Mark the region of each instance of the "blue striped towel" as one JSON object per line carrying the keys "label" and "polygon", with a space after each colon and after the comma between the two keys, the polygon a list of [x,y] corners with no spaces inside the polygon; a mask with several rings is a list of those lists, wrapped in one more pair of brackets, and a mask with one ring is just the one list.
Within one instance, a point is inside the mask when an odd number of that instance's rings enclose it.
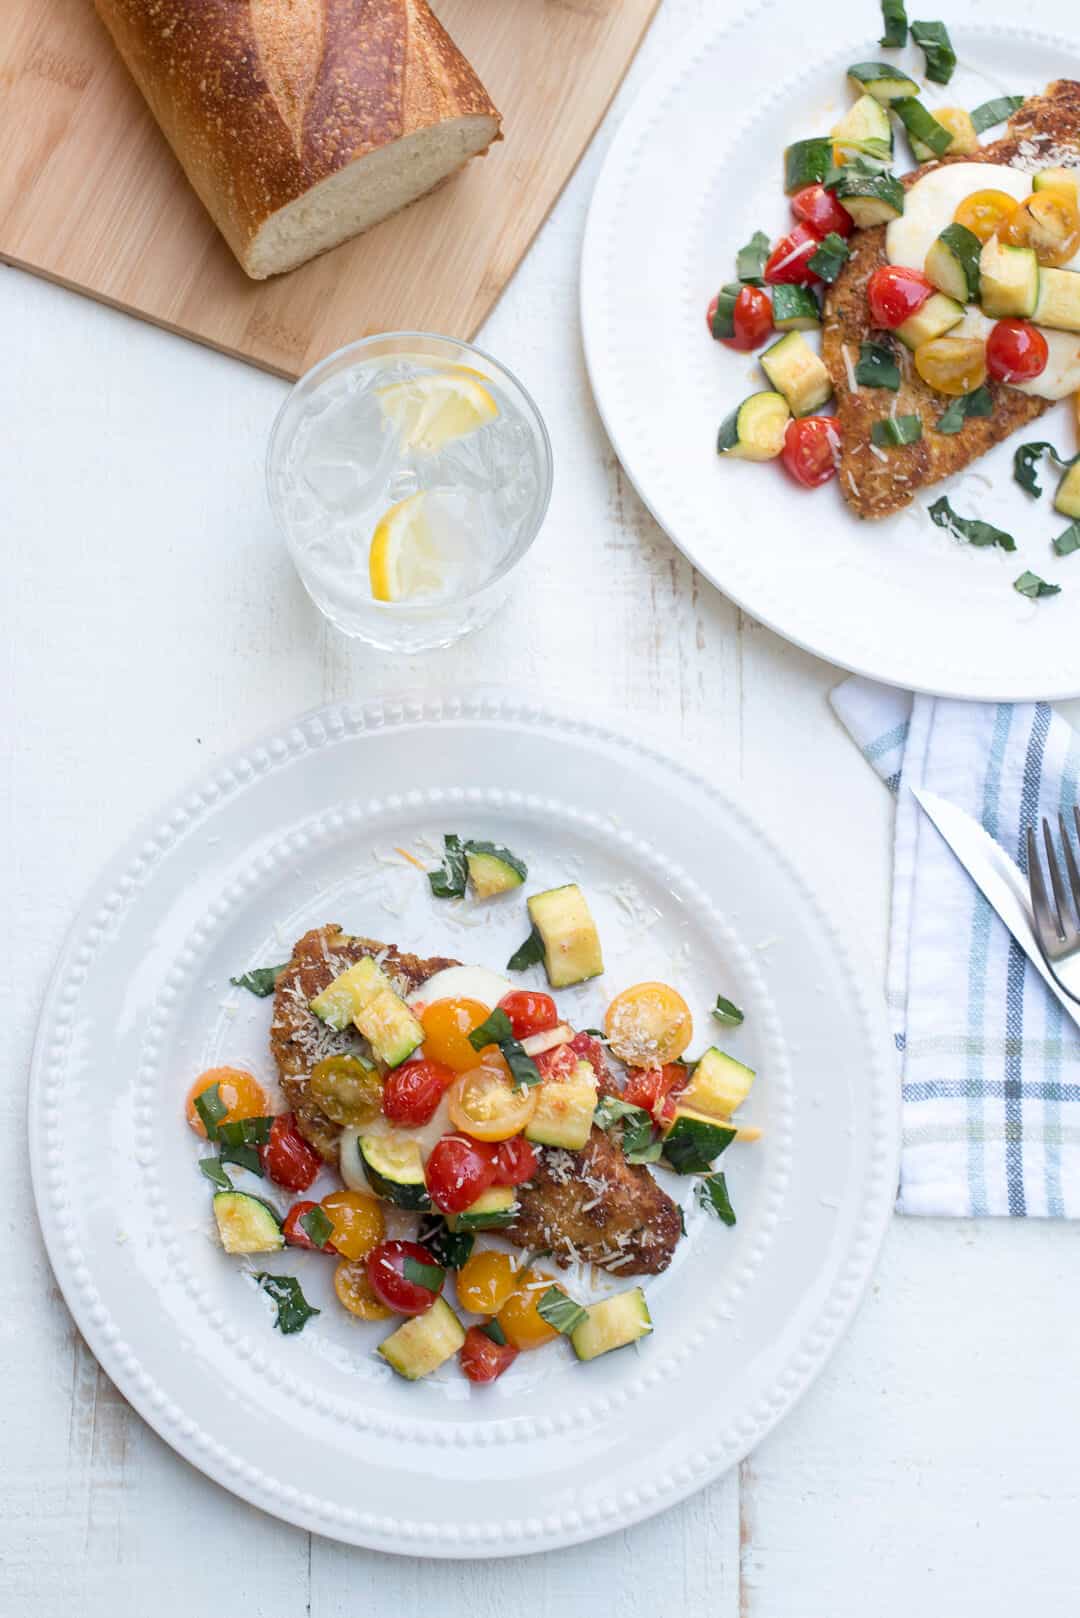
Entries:
{"label": "blue striped towel", "polygon": [[1026,870],[1025,828],[1033,819],[1079,803],[1080,737],[1046,705],[973,704],[912,695],[852,677],[833,691],[830,702],[840,720],[897,799],[887,998],[902,1073],[902,1151],[898,1210],[912,1215],[1080,1217],[1080,1033],[924,815],[908,788],[925,786],[966,811]]}

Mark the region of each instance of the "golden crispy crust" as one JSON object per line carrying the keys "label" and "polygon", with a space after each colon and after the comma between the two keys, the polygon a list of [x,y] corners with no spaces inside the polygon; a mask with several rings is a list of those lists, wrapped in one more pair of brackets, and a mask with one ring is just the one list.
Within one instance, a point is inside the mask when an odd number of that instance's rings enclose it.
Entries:
{"label": "golden crispy crust", "polygon": [[497,140],[499,115],[474,71],[422,0],[94,0],[126,64],[197,193],[245,269],[249,245],[269,216],[357,158],[399,139],[451,119],[482,116],[494,120],[493,138]]}
{"label": "golden crispy crust", "polygon": [[[958,434],[943,435],[933,430],[948,402],[918,377],[902,344],[893,342],[903,377],[898,395],[850,387],[844,351],[854,365],[864,339],[882,340],[882,334],[870,324],[865,285],[873,272],[887,261],[885,225],[854,233],[850,260],[825,297],[822,354],[833,384],[841,436],[840,489],[855,515],[871,519],[893,514],[908,504],[917,490],[953,474],[1052,407],[1050,401],[1039,400],[999,383],[989,382],[995,409],[990,417],[969,419]],[[1007,135],[971,156],[946,157],[942,162],[1013,162],[1034,168],[1080,162],[1080,82],[1064,80],[1051,84],[1043,96],[1030,98],[1009,122]],[[884,463],[868,449],[872,423],[891,411],[895,399],[895,413],[922,416],[923,437],[913,444],[884,450]],[[902,178],[905,188],[938,164],[930,162]]]}

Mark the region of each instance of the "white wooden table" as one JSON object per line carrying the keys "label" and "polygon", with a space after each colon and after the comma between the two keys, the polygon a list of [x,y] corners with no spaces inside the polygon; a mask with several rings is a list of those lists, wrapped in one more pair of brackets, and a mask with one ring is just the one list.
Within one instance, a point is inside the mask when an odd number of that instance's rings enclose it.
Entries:
{"label": "white wooden table", "polygon": [[514,1615],[686,1613],[689,1618],[897,1618],[1063,1611],[1077,1588],[1076,1552],[1080,1226],[894,1222],[872,1292],[851,1334],[803,1406],[733,1475],[650,1524],[576,1550],[499,1563],[418,1563],[344,1548],[268,1519],[203,1479],[163,1445],[116,1393],[76,1334],[44,1256],[30,1201],[25,1148],[25,1078],[40,999],[63,933],[92,874],[131,827],[177,787],[285,716],[327,701],[504,679],[558,704],[589,698],[693,760],[776,822],[788,810],[790,843],[855,914],[870,970],[881,976],[887,916],[891,815],[889,798],[831,718],[824,696],[839,674],[760,629],[700,580],[645,513],[616,462],[590,402],[577,324],[577,263],[588,197],[618,112],[669,46],[712,11],[712,0],[667,0],[617,106],[482,337],[534,390],[552,431],[557,472],[548,524],[510,607],[484,635],[447,652],[398,663],[335,637],[311,608],[272,529],[261,483],[264,442],[284,384],[12,270],[0,271],[0,315],[7,402],[0,444],[6,559],[0,596],[0,884],[10,955],[0,986],[8,1058],[2,1089],[6,1303],[0,1315],[0,1615],[4,1618],[191,1618],[226,1608],[239,1618]]}

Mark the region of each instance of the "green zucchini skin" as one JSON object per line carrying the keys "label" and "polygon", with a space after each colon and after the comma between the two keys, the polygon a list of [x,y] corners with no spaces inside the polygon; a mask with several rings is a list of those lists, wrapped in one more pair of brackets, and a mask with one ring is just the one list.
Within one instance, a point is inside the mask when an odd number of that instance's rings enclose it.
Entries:
{"label": "green zucchini skin", "polygon": [[832,142],[830,137],[815,137],[795,142],[786,148],[784,156],[785,173],[784,190],[789,195],[811,184],[821,183],[832,164]]}
{"label": "green zucchini skin", "polygon": [[395,1178],[381,1161],[378,1154],[378,1143],[382,1136],[360,1137],[358,1145],[364,1173],[372,1191],[377,1195],[397,1207],[418,1211],[428,1211],[431,1207],[431,1202],[423,1178],[419,1180]]}
{"label": "green zucchini skin", "polygon": [[718,433],[717,454],[758,461],[773,459],[780,454],[791,412],[781,392],[764,390],[747,397],[722,423]]}
{"label": "green zucchini skin", "polygon": [[817,300],[808,288],[781,283],[772,288],[773,316],[773,327],[779,331],[820,329],[821,317]]}
{"label": "green zucchini skin", "polygon": [[705,1173],[738,1135],[737,1128],[681,1111],[677,1111],[675,1120],[664,1141],[664,1158],[675,1173]]}

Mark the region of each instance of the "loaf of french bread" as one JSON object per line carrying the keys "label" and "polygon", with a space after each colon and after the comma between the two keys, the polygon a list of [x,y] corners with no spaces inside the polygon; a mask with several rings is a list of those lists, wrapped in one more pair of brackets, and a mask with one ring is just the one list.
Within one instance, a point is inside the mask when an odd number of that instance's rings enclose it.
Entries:
{"label": "loaf of french bread", "polygon": [[499,138],[500,117],[481,82],[423,0],[94,0],[98,11],[182,167],[248,276],[258,279],[286,271],[373,225],[431,190]]}

